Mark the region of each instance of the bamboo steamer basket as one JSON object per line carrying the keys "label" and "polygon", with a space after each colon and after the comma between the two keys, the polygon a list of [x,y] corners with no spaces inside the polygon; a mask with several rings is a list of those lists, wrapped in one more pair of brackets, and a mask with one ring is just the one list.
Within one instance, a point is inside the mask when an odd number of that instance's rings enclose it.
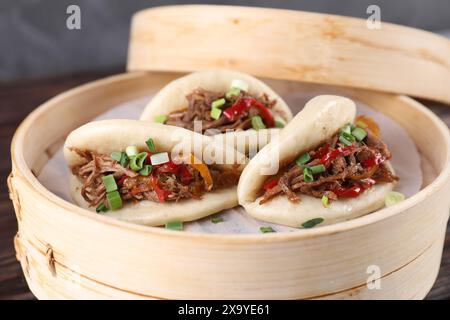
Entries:
{"label": "bamboo steamer basket", "polygon": [[[40,106],[25,119],[16,132],[11,146],[12,170],[8,183],[19,226],[15,242],[16,252],[30,289],[39,299],[267,299],[422,299],[433,285],[439,269],[450,205],[450,136],[447,126],[425,107],[407,96],[346,87],[326,86],[327,92],[343,94],[360,101],[387,115],[402,125],[414,141],[421,155],[424,179],[422,190],[399,204],[356,219],[334,225],[288,233],[245,235],[228,235],[181,232],[130,224],[92,213],[61,199],[46,189],[37,178],[43,167],[61,145],[69,132],[116,105],[154,92],[180,75],[176,73],[135,71],[92,82],[59,95]],[[313,88],[318,85],[270,79],[269,84],[281,94]],[[368,268],[373,265],[379,267],[380,288],[370,290]],[[279,76],[273,68],[263,72],[272,78],[280,77],[290,80],[295,76],[303,80],[300,72]],[[152,15],[162,10],[161,18],[152,17],[157,25],[167,24],[166,9],[155,9]],[[188,56],[180,55],[180,64],[192,62],[192,69],[204,68]],[[445,92],[423,91],[436,99],[445,100]],[[133,28],[140,24],[139,20],[152,10],[138,14],[134,19]],[[139,37],[134,29],[129,52],[136,51],[134,41]],[[277,14],[289,16],[306,14],[274,10]],[[138,65],[131,52],[129,63],[136,70]],[[240,60],[235,60],[239,69],[247,71]],[[244,17],[239,23],[247,23]],[[182,6],[179,10],[192,8]]]}

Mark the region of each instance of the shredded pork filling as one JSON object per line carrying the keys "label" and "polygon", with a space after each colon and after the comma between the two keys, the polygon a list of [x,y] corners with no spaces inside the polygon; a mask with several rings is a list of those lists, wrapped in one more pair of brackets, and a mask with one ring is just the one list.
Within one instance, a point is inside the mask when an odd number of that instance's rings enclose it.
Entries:
{"label": "shredded pork filling", "polygon": [[[394,182],[399,179],[389,169],[384,161],[391,158],[391,154],[385,143],[368,130],[367,136],[362,142],[355,142],[349,147],[339,142],[339,132],[315,150],[308,152],[312,160],[307,166],[324,165],[327,170],[314,176],[314,181],[305,181],[303,168],[295,162],[289,165],[276,176],[268,179],[266,183],[273,181],[272,187],[263,189],[260,204],[264,203],[276,196],[285,194],[291,202],[299,202],[301,194],[312,196],[318,198],[325,196],[332,201],[339,198],[354,197],[358,196],[360,192],[369,188],[374,184]],[[325,153],[332,154],[340,154],[329,161],[324,161]]]}
{"label": "shredded pork filling", "polygon": [[227,118],[223,112],[218,119],[211,118],[211,106],[214,101],[224,98],[226,102],[220,109],[224,111],[232,106],[241,99],[247,98],[254,99],[268,109],[272,109],[276,102],[275,100],[270,100],[268,96],[264,94],[259,97],[254,97],[247,93],[242,91],[238,95],[231,97],[226,97],[225,93],[209,91],[199,88],[186,96],[188,103],[188,109],[172,112],[168,117],[167,124],[185,128],[190,130],[194,130],[194,121],[202,121],[202,134],[207,130],[215,129],[223,133],[229,130],[244,130],[252,128],[252,124],[251,117],[261,115],[261,110],[255,107],[251,107],[237,115],[232,119]]}
{"label": "shredded pork filling", "polygon": [[[196,199],[200,199],[202,195],[209,191],[205,185],[205,181],[197,170],[188,164],[182,164],[185,175],[181,175],[171,172],[164,165],[154,166],[152,173],[147,176],[143,176],[138,173],[131,170],[128,166],[124,167],[109,156],[89,151],[72,148],[79,156],[85,159],[85,163],[71,168],[73,174],[80,180],[82,184],[80,192],[83,198],[92,206],[96,206],[102,203],[107,204],[105,187],[101,177],[112,174],[116,180],[121,198],[125,201],[135,201],[148,200],[157,202],[172,201],[177,201],[191,198]],[[212,165],[208,166],[213,182],[212,190],[227,188],[237,184],[240,174],[240,172],[237,167],[230,169],[218,168]]]}

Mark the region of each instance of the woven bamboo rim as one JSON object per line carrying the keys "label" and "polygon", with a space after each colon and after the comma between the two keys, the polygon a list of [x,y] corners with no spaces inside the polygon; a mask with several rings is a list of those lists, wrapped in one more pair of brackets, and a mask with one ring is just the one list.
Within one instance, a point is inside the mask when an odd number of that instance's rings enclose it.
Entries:
{"label": "woven bamboo rim", "polygon": [[450,40],[425,31],[383,22],[381,30],[368,30],[365,20],[339,16],[288,10],[227,6],[186,5],[151,8],[138,13],[133,17],[128,63],[128,70],[144,70],[181,72],[220,67],[237,69],[257,76],[299,81],[347,86],[408,95],[434,100],[450,104]]}

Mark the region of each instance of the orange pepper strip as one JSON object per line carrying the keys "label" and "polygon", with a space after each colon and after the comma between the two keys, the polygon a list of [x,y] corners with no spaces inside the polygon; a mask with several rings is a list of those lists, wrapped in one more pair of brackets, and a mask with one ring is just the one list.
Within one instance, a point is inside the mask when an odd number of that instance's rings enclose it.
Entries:
{"label": "orange pepper strip", "polygon": [[211,190],[213,186],[213,180],[210,172],[206,164],[203,163],[192,154],[190,156],[190,165],[198,171],[204,180],[207,192]]}

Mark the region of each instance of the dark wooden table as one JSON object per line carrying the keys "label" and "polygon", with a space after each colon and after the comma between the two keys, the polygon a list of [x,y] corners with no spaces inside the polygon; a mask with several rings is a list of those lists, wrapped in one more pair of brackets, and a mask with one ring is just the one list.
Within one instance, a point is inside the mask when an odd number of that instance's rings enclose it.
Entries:
{"label": "dark wooden table", "polygon": [[[33,295],[29,290],[25,281],[19,264],[16,259],[13,244],[13,238],[17,230],[17,226],[12,204],[9,199],[6,180],[11,169],[10,158],[10,143],[15,130],[21,121],[34,109],[42,103],[59,93],[81,84],[112,74],[104,72],[54,78],[30,80],[4,84],[0,84],[0,187],[0,299],[34,299]],[[448,227],[440,273],[434,286],[427,298],[432,299],[450,299],[450,227]],[[450,126],[450,107],[437,105],[429,102],[424,102],[437,114]],[[115,73],[120,73],[118,69]]]}

